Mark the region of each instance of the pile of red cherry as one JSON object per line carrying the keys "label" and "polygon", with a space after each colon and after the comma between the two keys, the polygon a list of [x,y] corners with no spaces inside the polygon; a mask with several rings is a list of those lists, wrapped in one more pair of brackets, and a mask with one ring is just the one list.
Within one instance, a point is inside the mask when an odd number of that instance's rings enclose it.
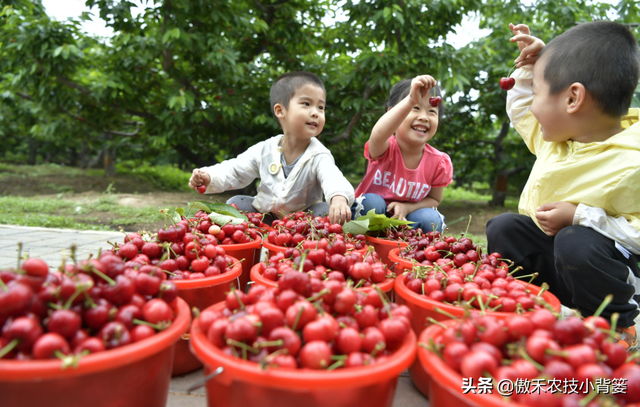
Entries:
{"label": "pile of red cherry", "polygon": [[388,302],[380,291],[373,290],[365,294],[340,281],[309,278],[307,273],[295,273],[300,279],[282,281],[277,289],[255,284],[247,294],[233,290],[226,297],[226,307],[220,311],[209,308],[199,315],[199,325],[211,343],[229,355],[258,363],[263,367],[325,369],[362,366],[382,362],[393,354],[403,343],[410,330],[411,312],[407,307]]}
{"label": "pile of red cherry", "polygon": [[307,275],[311,278],[335,280],[342,282],[352,282],[356,288],[363,287],[369,287],[374,284],[381,283],[386,279],[395,277],[380,260],[378,254],[370,249],[364,255],[358,251],[347,252],[345,243],[338,239],[325,249],[321,248],[305,249],[290,248],[271,256],[267,262],[258,263],[259,273],[266,279],[273,281],[278,281],[280,285],[285,280],[292,277],[297,278],[301,275]]}
{"label": "pile of red cherry", "polygon": [[413,268],[404,273],[403,280],[408,289],[418,294],[422,294],[435,301],[445,302],[458,305],[465,301],[475,308],[506,312],[522,312],[537,309],[542,307],[534,300],[543,293],[534,295],[523,282],[516,280],[509,271],[507,263],[503,262],[499,253],[481,254],[481,249],[469,238],[446,237],[436,232],[430,232],[419,240],[400,250],[399,257],[416,262]]}
{"label": "pile of red cherry", "polygon": [[339,240],[346,244],[348,250],[360,250],[366,248],[366,238],[363,234],[352,236],[344,233],[342,226],[336,223],[332,224],[329,220],[329,216],[321,217],[314,217],[311,213],[296,212],[280,220],[275,220],[271,226],[274,230],[268,233],[267,240],[272,244],[283,247],[295,247],[301,244],[306,248],[317,247],[325,249],[329,246],[340,243]]}
{"label": "pile of red cherry", "polygon": [[430,232],[426,234],[419,228],[413,229],[408,224],[388,227],[377,231],[370,231],[366,233],[373,237],[390,240],[406,242],[410,244],[415,244],[419,240],[429,235],[433,236],[434,233],[437,233],[439,237],[439,232]]}
{"label": "pile of red cherry", "polygon": [[19,270],[0,270],[0,359],[14,359],[21,360],[61,358],[64,365],[75,364],[82,355],[104,351],[142,340],[169,326],[174,317],[178,292],[176,285],[172,282],[161,279],[165,274],[153,266],[147,265],[136,270],[129,268],[123,260],[109,251],[104,251],[99,259],[91,259],[61,266],[60,270],[50,273],[48,265],[40,259],[34,258],[25,259]]}
{"label": "pile of red cherry", "polygon": [[[462,319],[447,321],[440,332],[426,344],[418,344],[439,355],[448,366],[466,378],[472,378],[475,385],[480,377],[493,377],[495,390],[500,381],[507,380],[515,384],[518,379],[531,383],[535,379],[542,379],[542,388],[537,391],[528,391],[511,395],[512,401],[526,405],[555,407],[616,405],[640,402],[640,366],[626,362],[628,355],[624,347],[612,339],[614,330],[604,318],[597,316],[588,317],[583,320],[574,316],[559,321],[551,311],[541,309],[527,315],[515,315],[505,320],[486,315],[471,314]],[[610,388],[606,386],[594,391],[594,381],[605,379],[611,384],[613,378],[622,379],[626,384],[625,391],[613,396]],[[562,391],[567,382],[584,387],[579,391]],[[558,387],[553,391],[551,378]]]}
{"label": "pile of red cherry", "polygon": [[227,272],[233,265],[234,259],[226,255],[225,246],[254,241],[257,237],[257,232],[249,227],[248,222],[243,222],[237,225],[227,224],[221,227],[212,223],[204,211],[198,211],[193,218],[185,218],[174,225],[159,230],[146,240],[138,233],[128,233],[124,239],[124,243],[115,245],[112,251],[125,260],[130,268],[140,267],[146,264],[157,265],[168,274],[170,280],[196,279],[215,276]]}

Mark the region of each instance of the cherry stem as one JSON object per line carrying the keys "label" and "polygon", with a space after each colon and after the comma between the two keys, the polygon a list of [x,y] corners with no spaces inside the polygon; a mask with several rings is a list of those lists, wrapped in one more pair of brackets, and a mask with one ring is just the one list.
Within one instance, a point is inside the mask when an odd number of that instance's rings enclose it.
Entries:
{"label": "cherry stem", "polygon": [[372,285],[376,291],[377,291],[385,309],[386,309],[387,313],[389,319],[393,319],[393,318],[389,304],[389,300],[387,298],[385,294],[379,287],[377,284]]}
{"label": "cherry stem", "polygon": [[472,216],[470,215],[469,214],[469,219],[467,227],[464,233],[465,237],[467,233],[470,226],[471,220],[472,220]]}
{"label": "cherry stem", "polygon": [[75,288],[76,288],[75,292],[70,296],[64,306],[65,307],[63,308],[68,310],[71,306],[73,302],[81,293],[85,293],[86,292],[91,288],[92,284],[91,282],[86,282],[82,283],[76,284]]}
{"label": "cherry stem", "polygon": [[431,317],[429,317],[428,316],[427,321],[440,327],[443,329],[448,329],[448,327],[440,322]]}
{"label": "cherry stem", "polygon": [[171,320],[165,321],[163,321],[158,324],[154,324],[149,322],[137,319],[133,319],[133,323],[137,325],[146,325],[151,327],[158,331],[161,331],[168,328],[171,324]]}
{"label": "cherry stem", "polygon": [[512,271],[507,274],[510,275],[511,275],[518,271],[523,269],[523,267],[521,266],[516,267],[513,271]]}
{"label": "cherry stem", "polygon": [[303,310],[304,312],[304,307],[300,307],[296,315],[292,329],[294,331],[296,331],[297,325],[301,317]]}
{"label": "cherry stem", "polygon": [[305,272],[303,271],[304,267],[304,263],[306,260],[306,259],[308,252],[309,251],[305,250],[300,257],[300,261],[298,269],[298,272]]}
{"label": "cherry stem", "polygon": [[16,270],[20,270],[20,264],[22,257],[22,250],[23,246],[22,242],[19,242],[17,243],[18,247],[18,252],[17,265]]}
{"label": "cherry stem", "polygon": [[375,357],[376,356],[378,352],[382,351],[386,348],[386,344],[383,342],[378,342],[371,353],[371,357]]}
{"label": "cherry stem", "polygon": [[542,371],[544,370],[544,366],[543,366],[528,355],[524,348],[520,348],[518,352],[522,357],[533,365],[539,370]]}
{"label": "cherry stem", "polygon": [[20,340],[18,339],[13,339],[12,341],[7,344],[4,348],[0,349],[0,359],[1,359],[7,354],[10,352],[19,344]]}
{"label": "cherry stem", "polygon": [[615,337],[615,333],[619,317],[619,313],[616,312],[612,314],[610,320],[611,324],[611,328],[609,333],[611,337]]}
{"label": "cherry stem", "polygon": [[608,294],[593,315],[594,318],[598,317],[604,310],[612,301],[613,300],[613,296],[612,294]]}
{"label": "cherry stem", "polygon": [[541,289],[540,290],[536,296],[537,297],[542,297],[545,292],[549,289],[549,285],[546,282],[541,285]]}
{"label": "cherry stem", "polygon": [[1,278],[0,279],[0,287],[4,292],[8,292],[8,288],[7,286]]}
{"label": "cherry stem", "polygon": [[[256,348],[246,344],[242,342],[231,339],[227,339],[226,342],[229,345],[235,346],[240,348],[243,349],[244,354],[247,350],[248,351],[255,354],[259,353],[259,349]],[[246,357],[243,358],[246,359]]]}
{"label": "cherry stem", "polygon": [[285,343],[282,339],[278,339],[280,340],[270,341],[258,342],[254,343],[253,348],[271,347],[281,346]]}
{"label": "cherry stem", "polygon": [[460,318],[436,306],[434,309],[437,313],[440,313],[450,318],[451,319],[458,321],[460,321]]}
{"label": "cherry stem", "polygon": [[345,365],[345,360],[338,360],[338,361],[329,366],[326,370],[330,371],[343,366]]}
{"label": "cherry stem", "polygon": [[231,288],[231,290],[241,307],[240,307],[243,311],[245,308],[245,306],[238,294],[237,295],[236,289],[233,285]]}
{"label": "cherry stem", "polygon": [[109,285],[113,286],[116,285],[116,282],[112,279],[100,271],[92,264],[90,264],[90,266],[89,271],[90,271],[96,274],[109,283]]}
{"label": "cherry stem", "polygon": [[599,392],[598,391],[595,391],[591,392],[585,397],[578,402],[579,406],[583,407],[587,405],[597,396]]}
{"label": "cherry stem", "polygon": [[321,298],[324,295],[330,293],[330,290],[325,288],[326,289],[323,289],[314,295],[306,299],[307,301],[312,302],[316,300]]}

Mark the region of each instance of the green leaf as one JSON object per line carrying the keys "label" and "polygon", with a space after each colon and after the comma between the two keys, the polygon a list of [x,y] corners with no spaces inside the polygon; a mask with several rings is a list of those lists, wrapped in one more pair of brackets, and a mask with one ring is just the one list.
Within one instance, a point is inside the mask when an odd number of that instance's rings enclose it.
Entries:
{"label": "green leaf", "polygon": [[220,214],[216,212],[212,212],[209,214],[209,218],[215,223],[219,225],[223,226],[229,223],[234,224],[232,225],[237,225],[243,222],[243,220],[242,219],[231,216]]}
{"label": "green leaf", "polygon": [[203,210],[208,213],[215,213],[235,218],[241,220],[235,225],[244,221],[248,221],[247,217],[239,212],[236,208],[230,205],[226,204],[217,203],[213,203],[205,201],[197,201],[193,203],[193,208]]}
{"label": "green leaf", "polygon": [[374,209],[371,209],[366,215],[362,216],[357,219],[359,221],[365,221],[365,220],[369,222],[368,231],[376,231],[383,230],[390,227],[397,227],[403,225],[408,225],[414,223],[410,221],[404,221],[394,218],[390,218],[383,214],[376,214]]}
{"label": "green leaf", "polygon": [[369,223],[370,223],[368,219],[360,220],[363,218],[361,217],[356,220],[353,220],[344,224],[343,229],[345,232],[353,235],[364,234],[368,233],[369,227]]}

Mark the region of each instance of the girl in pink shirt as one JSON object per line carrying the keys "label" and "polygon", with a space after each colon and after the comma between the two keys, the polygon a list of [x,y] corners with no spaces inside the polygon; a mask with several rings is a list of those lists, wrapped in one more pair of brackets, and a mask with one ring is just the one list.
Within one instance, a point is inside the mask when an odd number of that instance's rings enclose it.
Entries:
{"label": "girl in pink shirt", "polygon": [[427,231],[435,230],[442,231],[445,227],[445,218],[438,212],[437,207],[442,200],[444,188],[452,182],[453,167],[449,156],[427,144],[437,131],[439,119],[443,111],[440,93],[436,80],[428,75],[423,75],[410,80],[403,80],[392,88],[386,106],[387,112],[377,121],[363,152],[369,162],[365,177],[356,190],[356,201],[351,209],[356,218],[367,213],[373,208],[377,214],[389,213],[394,218],[415,222],[410,226]]}

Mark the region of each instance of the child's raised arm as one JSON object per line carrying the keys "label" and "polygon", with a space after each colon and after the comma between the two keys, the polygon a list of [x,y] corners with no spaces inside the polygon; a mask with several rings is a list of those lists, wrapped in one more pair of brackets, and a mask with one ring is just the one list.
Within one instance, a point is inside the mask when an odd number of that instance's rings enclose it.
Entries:
{"label": "child's raised arm", "polygon": [[416,76],[412,81],[409,95],[402,100],[396,105],[388,110],[378,121],[372,130],[369,141],[369,153],[372,159],[376,159],[384,154],[389,146],[388,138],[395,132],[405,119],[413,107],[419,103],[437,83],[435,79],[429,75]]}
{"label": "child's raised arm", "polygon": [[543,41],[536,37],[530,35],[530,30],[528,26],[524,24],[515,25],[510,22],[509,27],[515,36],[510,39],[511,43],[516,41],[521,53],[515,61],[516,67],[520,68],[527,65],[534,65],[538,58],[539,54],[545,45]]}

